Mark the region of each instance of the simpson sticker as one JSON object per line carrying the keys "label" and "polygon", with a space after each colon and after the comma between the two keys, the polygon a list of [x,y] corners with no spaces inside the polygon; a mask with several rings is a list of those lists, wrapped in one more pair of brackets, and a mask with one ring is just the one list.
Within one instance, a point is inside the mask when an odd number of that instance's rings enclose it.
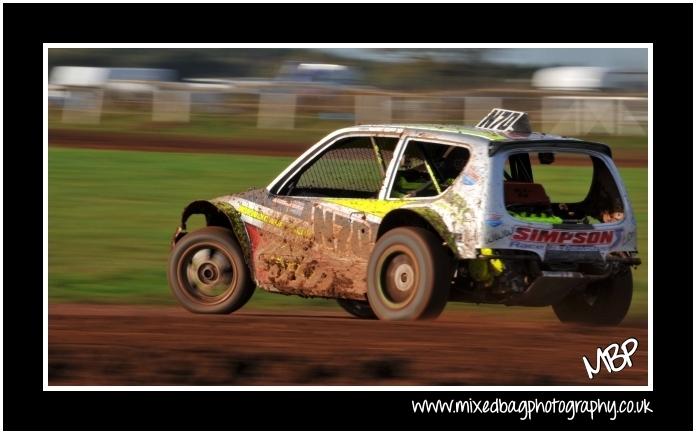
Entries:
{"label": "simpson sticker", "polygon": [[516,227],[511,240],[521,242],[532,243],[558,245],[611,245],[616,241],[617,236],[614,230],[594,231],[579,231],[549,230],[537,229],[526,227]]}
{"label": "simpson sticker", "polygon": [[477,128],[494,131],[506,132],[510,131],[527,133],[531,132],[528,116],[526,113],[495,108],[476,125]]}

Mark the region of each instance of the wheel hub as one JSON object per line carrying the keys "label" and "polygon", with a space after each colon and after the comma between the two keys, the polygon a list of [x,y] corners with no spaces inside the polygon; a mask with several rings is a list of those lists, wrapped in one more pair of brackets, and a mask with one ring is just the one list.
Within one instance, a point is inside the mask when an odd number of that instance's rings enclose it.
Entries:
{"label": "wheel hub", "polygon": [[212,248],[202,248],[190,257],[186,273],[188,277],[188,282],[200,296],[207,297],[219,297],[224,293],[231,282],[233,278],[232,265],[229,259],[219,250]]}
{"label": "wheel hub", "polygon": [[412,267],[408,264],[403,264],[399,265],[396,269],[394,275],[395,285],[398,290],[403,291],[408,291],[413,284],[414,280],[414,272]]}
{"label": "wheel hub", "polygon": [[208,284],[214,284],[219,277],[219,273],[218,269],[216,265],[212,263],[203,263],[198,269],[198,276],[201,283]]}
{"label": "wheel hub", "polygon": [[384,261],[382,264],[382,270],[380,279],[381,291],[385,300],[389,303],[395,306],[402,306],[408,304],[415,294],[418,280],[418,272],[415,266],[414,258],[409,254],[397,247],[390,252],[386,252]]}

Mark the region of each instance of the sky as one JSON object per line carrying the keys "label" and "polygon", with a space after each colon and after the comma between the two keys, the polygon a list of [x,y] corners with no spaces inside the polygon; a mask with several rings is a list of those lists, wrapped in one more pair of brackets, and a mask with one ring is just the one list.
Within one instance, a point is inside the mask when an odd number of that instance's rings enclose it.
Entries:
{"label": "sky", "polygon": [[648,48],[616,48],[612,49],[596,48],[585,48],[547,49],[511,49],[493,50],[486,58],[491,61],[495,61],[504,63],[533,64],[543,65],[558,64],[580,66],[598,66],[641,69],[647,71],[648,65]]}
{"label": "sky", "polygon": [[[496,63],[505,63],[546,66],[551,65],[586,66],[597,66],[634,69],[648,71],[648,52],[647,48],[516,48],[512,49],[489,49],[484,56],[486,60]],[[339,56],[377,61],[395,62],[408,60],[411,54],[419,51],[416,49],[383,51],[375,49],[345,48],[324,50]],[[467,52],[467,49],[449,49],[444,53],[436,56],[443,60],[457,58],[457,51]],[[423,51],[432,53],[437,50],[428,49]]]}

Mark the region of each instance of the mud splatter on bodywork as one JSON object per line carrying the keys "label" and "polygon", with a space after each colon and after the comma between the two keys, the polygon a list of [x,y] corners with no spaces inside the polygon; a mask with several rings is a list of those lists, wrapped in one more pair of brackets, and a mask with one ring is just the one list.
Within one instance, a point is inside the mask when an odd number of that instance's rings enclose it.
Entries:
{"label": "mud splatter on bodywork", "polygon": [[337,204],[292,197],[279,197],[262,190],[247,192],[239,195],[218,198],[217,202],[223,201],[230,208],[238,212],[249,240],[251,255],[251,266],[257,284],[266,290],[304,296],[337,297],[365,300],[367,263],[375,240],[378,225],[373,218],[368,219],[364,213]]}
{"label": "mud splatter on bodywork", "polygon": [[250,263],[251,253],[249,238],[239,212],[227,202],[219,201],[212,201],[213,204],[221,211],[226,214],[231,223],[232,229],[238,241],[248,263]]}
{"label": "mud splatter on bodywork", "polygon": [[444,241],[453,253],[457,254],[458,250],[456,240],[454,236],[447,226],[440,215],[433,209],[429,207],[407,207],[421,216],[431,225]]}
{"label": "mud splatter on bodywork", "polygon": [[275,196],[262,188],[234,195],[220,197],[209,201],[228,217],[244,251],[257,284],[270,291],[304,296],[337,297],[362,300],[366,299],[367,286],[366,277],[369,258],[375,243],[380,224],[387,213],[400,208],[409,209],[424,218],[437,232],[454,254],[461,257],[462,253],[473,252],[476,232],[469,229],[467,223],[473,218],[466,200],[458,193],[450,189],[437,199],[415,200],[343,199],[321,199]]}
{"label": "mud splatter on bodywork", "polygon": [[476,223],[477,214],[473,208],[471,202],[467,201],[460,193],[455,190],[448,190],[439,201],[433,204],[433,207],[444,222],[449,236],[453,241],[456,246],[456,252],[460,257],[467,258],[475,257],[475,250],[478,244],[478,234]]}
{"label": "mud splatter on bodywork", "polygon": [[248,236],[244,228],[240,213],[236,209],[227,202],[213,199],[214,200],[200,200],[192,202],[186,206],[182,213],[181,223],[173,237],[172,246],[182,237],[187,233],[186,228],[188,218],[192,215],[197,214],[203,214],[206,218],[206,224],[209,226],[217,226],[230,227],[233,231],[243,252],[246,262],[249,263],[251,252]]}

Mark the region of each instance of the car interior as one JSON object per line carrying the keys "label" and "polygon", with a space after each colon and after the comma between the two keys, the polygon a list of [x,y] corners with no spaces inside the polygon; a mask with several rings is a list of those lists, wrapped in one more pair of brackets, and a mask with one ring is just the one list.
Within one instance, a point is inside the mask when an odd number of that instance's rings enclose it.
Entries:
{"label": "car interior", "polygon": [[602,160],[593,156],[576,160],[591,165],[592,173],[590,180],[579,180],[575,178],[573,172],[569,172],[563,182],[574,183],[587,181],[589,188],[584,199],[576,202],[559,202],[551,199],[543,182],[535,182],[534,165],[537,172],[544,172],[543,167],[551,165],[555,162],[555,153],[543,152],[537,154],[537,164],[532,165],[530,153],[519,153],[509,156],[504,173],[504,198],[507,211],[514,217],[527,221],[560,224],[594,224],[615,222],[623,220],[623,205],[617,185],[610,171]]}

